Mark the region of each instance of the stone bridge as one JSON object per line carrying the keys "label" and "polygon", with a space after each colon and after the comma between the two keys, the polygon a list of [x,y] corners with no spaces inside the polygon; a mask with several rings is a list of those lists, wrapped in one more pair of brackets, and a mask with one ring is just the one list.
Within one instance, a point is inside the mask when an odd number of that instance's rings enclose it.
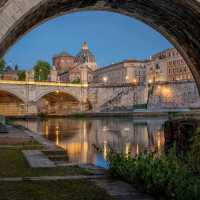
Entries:
{"label": "stone bridge", "polygon": [[116,12],[136,18],[144,22],[152,27],[165,36],[178,50],[182,55],[189,66],[197,82],[198,88],[200,88],[200,31],[200,0],[172,0],[174,1],[166,0],[0,0],[0,56],[3,56],[10,47],[19,39],[35,27],[48,20],[54,17],[65,14],[85,10],[104,10]]}
{"label": "stone bridge", "polygon": [[[22,102],[26,109],[24,112],[18,115],[34,115],[38,114],[38,104],[40,100],[49,95],[56,92],[57,94],[61,93],[65,95],[73,97],[72,99],[77,102],[76,106],[76,112],[87,111],[101,112],[112,111],[123,111],[128,110],[132,111],[136,108],[142,108],[146,105],[151,110],[159,109],[161,110],[167,108],[200,108],[200,97],[195,82],[193,81],[169,82],[159,82],[151,86],[144,84],[139,85],[125,84],[112,85],[104,84],[75,84],[51,82],[41,82],[19,81],[8,81],[0,80],[0,92],[5,92],[14,96]],[[58,96],[54,97],[55,105],[61,105]],[[73,108],[69,105],[68,109]],[[59,112],[63,112],[59,110]]]}
{"label": "stone bridge", "polygon": [[[9,94],[14,95],[17,99],[21,100],[26,107],[25,114],[30,115],[34,115],[38,113],[38,102],[44,97],[49,94],[56,92],[63,93],[72,97],[77,101],[79,106],[78,110],[81,111],[88,111],[88,110],[96,112],[100,111],[104,111],[109,108],[117,106],[131,107],[131,106],[139,104],[145,104],[147,101],[147,87],[144,85],[140,85],[122,84],[116,85],[94,84],[75,84],[51,82],[17,81],[10,81],[0,80],[0,92],[5,92]],[[57,105],[59,104],[59,100],[55,100],[57,101]]]}
{"label": "stone bridge", "polygon": [[83,106],[82,108],[84,109],[84,104],[86,104],[87,100],[87,84],[68,84],[64,83],[44,82],[37,82],[17,81],[6,81],[0,80],[0,91],[8,92],[9,93],[15,96],[19,99],[27,106],[27,111],[26,109],[27,114],[32,115],[37,114],[37,105],[36,105],[39,100],[46,95],[50,94],[50,93],[58,91],[64,93],[73,97],[78,101],[80,102],[80,106]]}

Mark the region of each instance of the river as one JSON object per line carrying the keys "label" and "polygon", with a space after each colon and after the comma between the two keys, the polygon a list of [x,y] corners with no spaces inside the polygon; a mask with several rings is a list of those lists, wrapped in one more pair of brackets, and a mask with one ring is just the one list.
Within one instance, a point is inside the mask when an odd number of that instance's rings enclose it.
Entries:
{"label": "river", "polygon": [[15,120],[15,124],[23,125],[33,131],[43,135],[46,138],[54,142],[65,150],[69,158],[69,163],[75,163],[80,164],[91,163],[103,167],[107,167],[106,157],[109,149],[110,148],[118,152],[122,152],[125,154],[130,154],[134,156],[141,152],[159,152],[163,151],[165,140],[164,135],[163,124],[168,119],[162,118],[125,118],[109,117],[107,118],[79,119],[60,118],[56,118],[29,120]]}

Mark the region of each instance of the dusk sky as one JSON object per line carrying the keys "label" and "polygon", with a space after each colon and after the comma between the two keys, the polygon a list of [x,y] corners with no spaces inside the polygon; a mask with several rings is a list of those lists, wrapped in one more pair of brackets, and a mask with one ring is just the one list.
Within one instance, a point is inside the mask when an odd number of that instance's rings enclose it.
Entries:
{"label": "dusk sky", "polygon": [[39,26],[26,35],[11,48],[7,53],[5,57],[7,64],[12,65],[18,64],[22,68],[31,68],[35,64],[37,60],[45,60],[51,63],[53,55],[65,51],[75,56],[79,51],[84,41],[87,41],[91,50],[96,57],[97,63],[99,66],[103,66],[118,62],[125,59],[135,58],[140,59],[146,59],[153,54],[168,48],[173,47],[163,36],[148,26],[137,20],[121,15],[115,13],[98,11],[90,11],[88,12],[83,12],[75,13],[56,18],[45,23]]}

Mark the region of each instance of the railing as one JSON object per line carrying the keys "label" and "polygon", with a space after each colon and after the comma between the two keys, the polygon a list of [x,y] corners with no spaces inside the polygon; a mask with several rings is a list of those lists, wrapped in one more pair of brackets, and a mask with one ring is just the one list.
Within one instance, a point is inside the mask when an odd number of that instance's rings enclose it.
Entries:
{"label": "railing", "polygon": [[21,81],[5,80],[0,80],[0,84],[6,84],[21,85],[31,85],[46,86],[50,86],[65,87],[88,87],[88,84],[76,84],[70,83],[54,82],[50,82],[34,81]]}

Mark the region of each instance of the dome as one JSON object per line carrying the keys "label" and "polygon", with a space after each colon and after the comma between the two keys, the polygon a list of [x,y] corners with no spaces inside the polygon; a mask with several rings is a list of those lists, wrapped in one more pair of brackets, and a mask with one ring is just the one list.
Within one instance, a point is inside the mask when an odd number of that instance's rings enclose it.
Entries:
{"label": "dome", "polygon": [[5,68],[6,73],[7,72],[9,72],[13,71],[12,67],[8,66]]}
{"label": "dome", "polygon": [[77,54],[76,59],[77,62],[83,63],[87,62],[88,63],[96,63],[96,61],[95,57],[89,49],[87,42],[84,42],[80,52]]}
{"label": "dome", "polygon": [[61,53],[54,55],[53,59],[54,58],[65,57],[74,57],[72,55],[67,52],[61,52]]}

